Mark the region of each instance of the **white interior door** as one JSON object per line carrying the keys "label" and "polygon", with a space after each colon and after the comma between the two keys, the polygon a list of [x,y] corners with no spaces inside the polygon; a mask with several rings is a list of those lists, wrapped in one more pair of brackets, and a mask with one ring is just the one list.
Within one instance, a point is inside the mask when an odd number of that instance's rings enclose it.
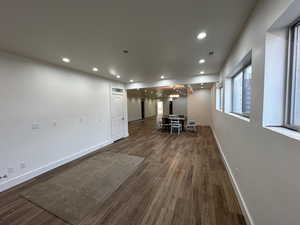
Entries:
{"label": "white interior door", "polygon": [[158,101],[157,104],[157,115],[159,116],[163,115],[163,102],[162,101]]}
{"label": "white interior door", "polygon": [[112,137],[113,141],[119,140],[120,139],[124,137],[124,125],[125,125],[123,105],[123,95],[120,93],[112,93],[111,100],[111,105],[112,125]]}

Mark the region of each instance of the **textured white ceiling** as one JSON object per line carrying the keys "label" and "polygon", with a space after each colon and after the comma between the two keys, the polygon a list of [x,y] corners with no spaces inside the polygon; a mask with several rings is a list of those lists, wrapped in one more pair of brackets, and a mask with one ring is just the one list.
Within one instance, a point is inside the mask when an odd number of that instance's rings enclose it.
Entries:
{"label": "textured white ceiling", "polygon": [[[95,73],[105,77],[114,78],[109,73],[110,68],[114,70],[121,76],[121,81],[127,82],[131,79],[141,82],[152,82],[160,79],[161,74],[165,74],[167,79],[183,79],[198,75],[200,70],[205,70],[206,74],[217,74],[238,35],[257,0],[133,0],[49,0],[45,1],[39,0],[2,0],[0,11],[0,48],[6,50],[48,62],[65,66],[82,71],[93,73],[91,68],[95,66],[99,68],[99,72]],[[209,35],[206,40],[199,41],[196,37],[199,32],[205,30]],[[64,64],[60,61],[62,56],[71,58],[71,64]],[[201,58],[206,58],[207,63],[200,65],[196,62]],[[207,56],[210,50],[216,51],[213,56]],[[123,53],[124,49],[129,51],[128,55]]]}

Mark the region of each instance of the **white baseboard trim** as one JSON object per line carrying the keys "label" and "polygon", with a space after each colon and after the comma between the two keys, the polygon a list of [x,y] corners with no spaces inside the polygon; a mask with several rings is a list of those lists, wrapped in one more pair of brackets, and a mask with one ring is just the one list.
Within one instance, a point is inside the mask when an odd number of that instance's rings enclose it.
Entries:
{"label": "white baseboard trim", "polygon": [[0,192],[2,192],[17,185],[29,180],[42,174],[56,168],[74,160],[75,160],[83,156],[98,150],[108,145],[113,143],[113,141],[112,140],[108,140],[104,142],[88,148],[76,153],[56,161],[48,164],[39,168],[33,170],[25,173],[21,175],[10,179],[1,184],[0,185]]}
{"label": "white baseboard trim", "polygon": [[215,139],[218,146],[219,151],[221,155],[227,171],[229,175],[231,182],[241,207],[242,212],[245,218],[247,225],[255,225],[248,208],[244,199],[239,188],[236,180],[233,174],[226,157],[222,149],[221,145],[213,127],[211,127]]}

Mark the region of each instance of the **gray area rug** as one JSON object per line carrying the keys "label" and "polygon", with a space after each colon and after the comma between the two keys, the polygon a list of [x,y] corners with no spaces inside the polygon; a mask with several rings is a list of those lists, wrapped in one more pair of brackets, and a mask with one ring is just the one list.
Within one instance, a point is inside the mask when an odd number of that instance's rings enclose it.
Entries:
{"label": "gray area rug", "polygon": [[76,225],[80,223],[80,221],[92,211],[98,208],[113,192],[117,190],[120,185],[136,170],[138,166],[143,160],[143,158],[124,154],[104,152],[82,161],[74,167],[67,170],[43,182],[37,184],[22,192],[22,196],[39,206],[69,223]]}

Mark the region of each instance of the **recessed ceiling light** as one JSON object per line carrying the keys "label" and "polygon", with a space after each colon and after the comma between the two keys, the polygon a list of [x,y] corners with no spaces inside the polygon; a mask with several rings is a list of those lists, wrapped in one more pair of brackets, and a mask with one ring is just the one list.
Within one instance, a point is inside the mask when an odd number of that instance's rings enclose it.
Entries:
{"label": "recessed ceiling light", "polygon": [[200,71],[200,74],[204,74],[206,72],[204,71]]}
{"label": "recessed ceiling light", "polygon": [[120,77],[120,75],[118,75],[115,77],[119,79]]}
{"label": "recessed ceiling light", "polygon": [[135,81],[134,80],[130,80],[131,83]]}
{"label": "recessed ceiling light", "polygon": [[197,39],[201,40],[207,37],[207,33],[206,32],[202,32],[198,34]]}
{"label": "recessed ceiling light", "polygon": [[93,69],[94,72],[97,72],[98,70],[97,66],[96,68],[95,66]]}
{"label": "recessed ceiling light", "polygon": [[163,75],[159,78],[164,79],[166,77]]}
{"label": "recessed ceiling light", "polygon": [[200,59],[199,62],[199,64],[202,64],[206,62],[206,60],[204,59]]}
{"label": "recessed ceiling light", "polygon": [[116,72],[112,69],[108,71],[110,72],[110,74],[114,76],[116,76]]}
{"label": "recessed ceiling light", "polygon": [[63,62],[68,63],[70,62],[70,59],[65,57],[63,57],[62,60]]}

